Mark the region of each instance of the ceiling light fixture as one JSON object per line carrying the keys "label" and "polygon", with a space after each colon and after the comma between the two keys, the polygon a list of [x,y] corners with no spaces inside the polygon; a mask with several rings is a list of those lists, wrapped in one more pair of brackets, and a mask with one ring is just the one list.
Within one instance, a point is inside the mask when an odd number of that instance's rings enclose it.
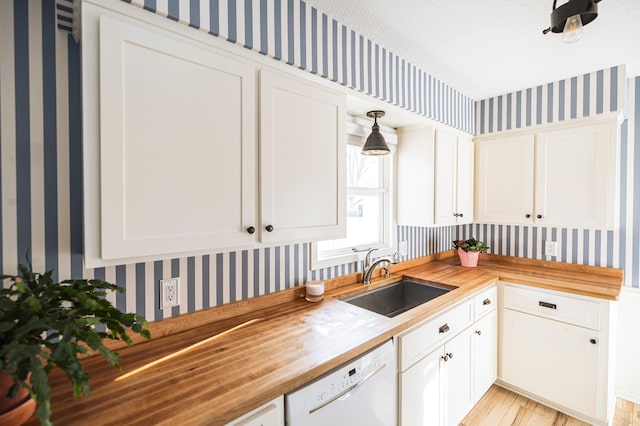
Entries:
{"label": "ceiling light fixture", "polygon": [[577,41],[581,38],[584,26],[596,19],[598,13],[597,4],[602,0],[569,0],[564,4],[556,8],[557,0],[554,0],[551,15],[551,26],[543,31],[543,35],[549,32],[558,33],[563,33],[562,40],[567,43],[572,43]]}
{"label": "ceiling light fixture", "polygon": [[377,110],[367,112],[368,117],[374,118],[374,123],[372,127],[372,131],[361,150],[361,154],[366,155],[385,155],[389,153],[390,149],[379,130],[379,126],[376,119],[385,115],[384,111]]}

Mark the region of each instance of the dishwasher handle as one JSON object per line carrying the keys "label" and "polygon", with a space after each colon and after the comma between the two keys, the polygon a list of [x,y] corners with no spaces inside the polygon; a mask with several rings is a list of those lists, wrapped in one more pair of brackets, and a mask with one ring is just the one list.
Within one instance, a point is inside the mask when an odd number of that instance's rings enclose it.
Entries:
{"label": "dishwasher handle", "polygon": [[383,364],[375,370],[370,373],[358,382],[339,393],[334,396],[319,406],[309,411],[309,415],[317,411],[331,403],[346,396],[348,394],[360,386],[385,368],[387,364]]}

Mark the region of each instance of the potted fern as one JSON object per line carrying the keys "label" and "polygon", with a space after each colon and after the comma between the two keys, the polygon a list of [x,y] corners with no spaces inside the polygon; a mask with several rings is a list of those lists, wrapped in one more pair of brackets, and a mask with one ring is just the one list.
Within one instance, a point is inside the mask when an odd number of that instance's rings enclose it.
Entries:
{"label": "potted fern", "polygon": [[[111,366],[119,367],[119,356],[104,345],[104,339],[122,340],[130,345],[132,341],[127,332],[134,332],[150,339],[145,319],[140,315],[132,313],[123,313],[113,306],[105,297],[109,291],[124,292],[122,288],[99,279],[82,279],[54,282],[52,270],[42,273],[33,272],[31,261],[27,255],[27,265],[18,265],[18,275],[1,275],[0,280],[10,280],[10,285],[0,289],[0,375],[8,376],[10,384],[0,397],[15,397],[19,390],[25,390],[29,393],[26,400],[12,403],[20,407],[29,405],[31,398],[36,402],[36,414],[42,425],[51,425],[50,390],[47,376],[54,366],[63,370],[72,383],[74,396],[87,395],[91,390],[88,382],[90,377],[83,368],[80,358],[86,355],[101,354]],[[4,424],[3,415],[8,415],[0,413],[0,423]]]}

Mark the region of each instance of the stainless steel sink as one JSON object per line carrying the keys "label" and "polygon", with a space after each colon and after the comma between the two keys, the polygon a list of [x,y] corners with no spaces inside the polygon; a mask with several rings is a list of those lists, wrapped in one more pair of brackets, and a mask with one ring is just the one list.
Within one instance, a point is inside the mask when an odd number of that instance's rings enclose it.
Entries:
{"label": "stainless steel sink", "polygon": [[441,287],[404,280],[367,292],[341,299],[343,301],[389,317],[393,317],[445,294],[455,287],[443,285]]}

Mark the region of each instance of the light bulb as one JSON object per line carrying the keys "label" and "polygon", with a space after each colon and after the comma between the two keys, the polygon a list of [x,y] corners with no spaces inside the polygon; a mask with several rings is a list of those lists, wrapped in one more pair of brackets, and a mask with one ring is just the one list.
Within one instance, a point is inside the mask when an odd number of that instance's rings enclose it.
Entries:
{"label": "light bulb", "polygon": [[582,37],[583,29],[582,21],[579,13],[578,14],[567,18],[564,28],[563,32],[562,39],[565,43],[572,43],[578,41]]}

